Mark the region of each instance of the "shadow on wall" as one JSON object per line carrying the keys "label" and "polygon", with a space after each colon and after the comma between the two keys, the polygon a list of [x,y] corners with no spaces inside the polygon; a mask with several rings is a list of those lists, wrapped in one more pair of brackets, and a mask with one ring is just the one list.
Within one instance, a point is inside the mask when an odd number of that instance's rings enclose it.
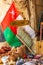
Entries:
{"label": "shadow on wall", "polygon": [[40,31],[40,23],[43,22],[43,11],[42,11],[39,17],[38,24],[37,25],[39,33]]}
{"label": "shadow on wall", "polygon": [[0,26],[0,42],[4,42],[5,40],[4,36],[2,32],[2,31]]}

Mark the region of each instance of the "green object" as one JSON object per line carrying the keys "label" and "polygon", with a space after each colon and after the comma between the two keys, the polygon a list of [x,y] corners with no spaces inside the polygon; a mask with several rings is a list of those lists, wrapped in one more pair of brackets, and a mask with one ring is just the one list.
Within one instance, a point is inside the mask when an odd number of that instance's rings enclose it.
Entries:
{"label": "green object", "polygon": [[17,47],[18,47],[22,45],[22,44],[18,38],[16,36],[10,29],[10,28],[7,27],[4,32],[4,36],[6,40],[12,48],[12,46]]}

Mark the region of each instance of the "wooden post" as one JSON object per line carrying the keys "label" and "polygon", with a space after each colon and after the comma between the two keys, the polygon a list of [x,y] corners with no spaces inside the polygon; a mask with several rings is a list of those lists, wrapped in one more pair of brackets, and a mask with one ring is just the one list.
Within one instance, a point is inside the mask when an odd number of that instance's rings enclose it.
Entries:
{"label": "wooden post", "polygon": [[35,31],[36,29],[36,19],[35,8],[35,0],[29,0],[29,3],[31,16],[30,18],[31,26]]}
{"label": "wooden post", "polygon": [[43,24],[41,22],[40,27],[40,42],[42,39],[42,28]]}

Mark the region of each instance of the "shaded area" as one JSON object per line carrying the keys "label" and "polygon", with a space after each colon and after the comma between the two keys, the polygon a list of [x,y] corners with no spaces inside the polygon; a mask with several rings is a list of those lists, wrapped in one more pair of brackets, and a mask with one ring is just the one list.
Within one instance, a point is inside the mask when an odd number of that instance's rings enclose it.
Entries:
{"label": "shaded area", "polygon": [[2,31],[0,26],[0,42],[4,42],[5,40],[4,36],[2,32]]}
{"label": "shaded area", "polygon": [[[43,11],[42,11],[39,18],[37,26],[38,30],[37,37],[39,41],[40,39],[40,23],[43,22]],[[43,38],[43,28],[42,30],[42,40]]]}

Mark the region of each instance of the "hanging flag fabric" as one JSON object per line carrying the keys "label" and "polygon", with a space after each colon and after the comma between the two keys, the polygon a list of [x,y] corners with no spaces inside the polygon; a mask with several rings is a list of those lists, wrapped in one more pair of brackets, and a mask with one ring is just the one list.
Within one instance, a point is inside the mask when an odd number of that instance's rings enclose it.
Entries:
{"label": "hanging flag fabric", "polygon": [[23,19],[21,15],[19,13],[15,6],[14,2],[13,2],[10,7],[8,11],[1,24],[2,26],[3,31],[7,28],[5,27],[10,27],[10,28],[14,34],[17,34],[17,27],[14,26],[10,26],[10,23],[16,19],[18,20],[21,19],[19,20]]}
{"label": "hanging flag fabric", "polygon": [[10,46],[18,47],[22,45],[22,44],[12,31],[10,30],[11,29],[7,27],[4,32],[4,36],[7,41],[8,42]]}
{"label": "hanging flag fabric", "polygon": [[[16,20],[23,20],[23,18],[18,11],[15,6],[14,2],[13,2],[10,7],[8,11],[1,24],[2,26],[3,31],[4,35],[5,38],[8,43],[12,46],[13,46],[17,47],[21,45],[20,40],[19,42],[19,38],[18,41],[16,36],[18,27],[16,26],[11,26],[10,23]],[[28,25],[21,28],[25,28],[27,30],[29,29]],[[9,31],[10,31],[14,32],[11,34],[10,35]],[[15,37],[12,36],[13,34],[14,36]],[[29,31],[25,31],[27,32]],[[28,29],[27,28],[28,26]],[[16,38],[16,39],[15,40],[15,38]],[[15,43],[14,44],[14,42],[15,42]],[[7,32],[7,31],[8,31],[8,32]]]}
{"label": "hanging flag fabric", "polygon": [[17,31],[17,27],[15,26],[11,26],[10,23],[15,20],[22,20],[23,18],[22,17],[17,10],[15,6],[14,2],[13,2],[10,7],[7,13],[6,14],[6,15],[3,20],[1,24],[2,29],[4,34],[4,36],[6,40],[10,45],[11,46],[17,47],[21,45],[22,45],[22,44],[18,38],[16,37]]}

